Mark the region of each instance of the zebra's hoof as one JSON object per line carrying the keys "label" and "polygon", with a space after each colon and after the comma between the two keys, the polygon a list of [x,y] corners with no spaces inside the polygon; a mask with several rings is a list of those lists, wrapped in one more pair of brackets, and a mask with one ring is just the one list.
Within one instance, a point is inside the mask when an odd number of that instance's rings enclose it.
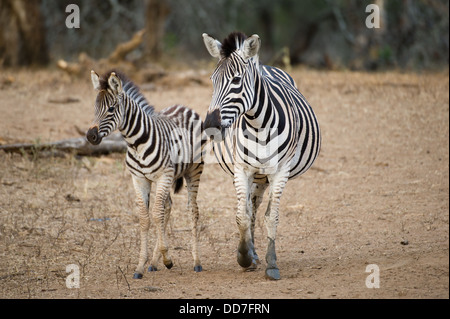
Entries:
{"label": "zebra's hoof", "polygon": [[202,266],[200,265],[196,266],[194,266],[194,271],[197,272],[202,272]]}
{"label": "zebra's hoof", "polygon": [[152,265],[148,267],[148,272],[153,272],[157,271],[157,267],[156,266],[152,266]]}
{"label": "zebra's hoof", "polygon": [[253,252],[254,248],[252,243],[250,242],[240,241],[238,246],[237,255],[237,259],[238,263],[241,267],[245,269],[251,266],[253,262],[254,258]]}
{"label": "zebra's hoof", "polygon": [[271,269],[266,269],[265,273],[265,277],[268,279],[273,280],[280,280],[281,278],[280,274],[279,269],[275,268],[269,268]]}
{"label": "zebra's hoof", "polygon": [[171,263],[165,264],[165,265],[167,269],[171,269],[173,266],[173,262],[169,262]]}
{"label": "zebra's hoof", "polygon": [[245,254],[242,254],[239,252],[238,251],[237,260],[239,265],[244,268],[249,268],[252,264],[253,260],[249,253]]}
{"label": "zebra's hoof", "polygon": [[260,263],[259,260],[257,260],[253,259],[252,264],[244,270],[247,271],[255,271],[257,268],[258,263]]}
{"label": "zebra's hoof", "polygon": [[143,275],[141,273],[135,272],[133,276],[133,279],[142,279],[143,277]]}

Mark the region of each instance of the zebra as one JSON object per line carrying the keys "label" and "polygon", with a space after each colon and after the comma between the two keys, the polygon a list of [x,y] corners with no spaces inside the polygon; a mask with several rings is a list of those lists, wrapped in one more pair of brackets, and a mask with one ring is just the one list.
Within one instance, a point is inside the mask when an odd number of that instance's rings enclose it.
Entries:
{"label": "zebra", "polygon": [[143,277],[144,267],[148,257],[147,246],[150,219],[149,208],[151,185],[156,182],[155,200],[151,212],[152,219],[156,228],[157,241],[148,271],[156,271],[158,261],[162,255],[164,265],[169,269],[174,265],[168,251],[165,230],[169,217],[172,203],[170,195],[170,189],[172,185],[176,194],[183,187],[183,177],[186,182],[188,194],[188,210],[191,214],[192,232],[192,253],[194,261],[194,272],[202,272],[202,267],[200,261],[198,247],[198,225],[199,213],[197,203],[197,196],[200,179],[203,169],[203,162],[201,156],[201,147],[203,143],[199,137],[202,131],[202,122],[200,116],[194,111],[182,105],[171,106],[158,113],[149,104],[136,85],[124,75],[117,72],[111,71],[101,77],[95,72],[91,70],[91,79],[95,90],[98,91],[95,103],[95,118],[94,125],[90,127],[86,134],[87,140],[92,144],[97,145],[107,136],[115,130],[119,130],[127,143],[126,166],[131,174],[139,213],[140,235],[140,247],[139,260],[133,278],[138,279]]}
{"label": "zebra", "polygon": [[219,61],[211,77],[213,88],[212,99],[204,123],[204,130],[212,140],[214,153],[221,167],[233,177],[238,203],[236,218],[240,236],[237,252],[237,261],[240,266],[248,270],[255,269],[260,262],[254,246],[254,232],[256,213],[262,201],[265,190],[269,187],[269,201],[264,219],[268,238],[265,275],[268,279],[277,280],[281,278],[277,263],[275,244],[279,213],[280,198],[288,180],[298,177],[309,169],[319,154],[321,139],[319,124],[311,107],[298,89],[294,80],[285,72],[277,68],[259,64],[260,37],[256,34],[249,37],[240,32],[232,32],[221,42],[205,33],[201,36],[209,53]]}

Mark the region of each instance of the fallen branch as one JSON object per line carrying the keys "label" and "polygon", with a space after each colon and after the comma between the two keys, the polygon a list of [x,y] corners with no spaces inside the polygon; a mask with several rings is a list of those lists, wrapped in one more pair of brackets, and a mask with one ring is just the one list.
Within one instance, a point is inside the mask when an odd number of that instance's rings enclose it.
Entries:
{"label": "fallen branch", "polygon": [[62,70],[66,72],[70,75],[79,76],[83,76],[90,73],[93,68],[108,68],[120,66],[120,69],[129,68],[133,65],[125,60],[126,56],[140,46],[143,41],[143,37],[145,32],[143,29],[134,34],[130,40],[126,42],[118,44],[111,54],[106,58],[101,59],[97,61],[92,58],[85,52],[80,53],[77,62],[70,63],[61,59],[57,61],[57,66]]}
{"label": "fallen branch", "polygon": [[94,146],[87,141],[85,137],[74,138],[53,142],[39,144],[33,143],[22,143],[16,144],[0,145],[0,150],[7,152],[16,152],[16,153],[54,150],[66,152],[72,152],[78,155],[96,155],[107,154],[117,152],[121,153],[126,151],[127,145],[120,133],[115,133],[102,140],[101,144]]}
{"label": "fallen branch", "polygon": [[57,66],[62,70],[63,70],[69,74],[72,75],[78,76],[86,73],[91,69],[93,68],[96,63],[91,57],[89,57],[87,53],[83,52],[81,52],[78,57],[78,62],[74,63],[70,63],[65,61],[61,59],[57,61]]}
{"label": "fallen branch", "polygon": [[58,97],[56,98],[51,98],[47,101],[50,103],[63,104],[76,103],[80,101],[78,98],[68,97],[64,97],[58,98]]}
{"label": "fallen branch", "polygon": [[69,63],[61,59],[57,61],[57,66],[61,69],[70,74],[75,75],[79,75],[81,71],[81,68],[79,64],[75,63]]}

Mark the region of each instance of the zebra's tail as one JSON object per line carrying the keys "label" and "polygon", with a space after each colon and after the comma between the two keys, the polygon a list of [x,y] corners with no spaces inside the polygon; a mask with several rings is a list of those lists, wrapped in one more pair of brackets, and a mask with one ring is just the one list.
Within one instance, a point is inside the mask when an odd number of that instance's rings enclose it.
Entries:
{"label": "zebra's tail", "polygon": [[182,189],[183,185],[183,178],[182,177],[178,178],[175,182],[173,187],[174,189],[174,193],[180,193],[178,192]]}

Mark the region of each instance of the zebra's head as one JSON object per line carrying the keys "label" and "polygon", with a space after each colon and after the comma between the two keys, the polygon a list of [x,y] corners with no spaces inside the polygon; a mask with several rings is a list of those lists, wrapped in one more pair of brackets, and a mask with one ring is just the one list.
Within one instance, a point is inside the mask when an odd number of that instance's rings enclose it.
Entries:
{"label": "zebra's head", "polygon": [[206,129],[212,128],[222,130],[233,125],[238,118],[249,111],[252,107],[255,96],[255,78],[253,70],[259,67],[258,54],[260,47],[260,41],[259,36],[255,34],[248,38],[244,33],[234,32],[229,35],[222,43],[205,33],[203,35],[203,39],[208,52],[214,57],[219,59],[219,62],[211,77],[213,85],[213,94],[211,103],[204,124]]}
{"label": "zebra's head", "polygon": [[87,132],[86,136],[89,142],[94,145],[98,145],[103,139],[115,130],[120,127],[122,119],[123,110],[121,101],[123,97],[122,81],[115,72],[110,72],[104,77],[100,78],[96,72],[91,71],[91,79],[95,90],[98,91],[95,104],[95,120],[93,125]]}

